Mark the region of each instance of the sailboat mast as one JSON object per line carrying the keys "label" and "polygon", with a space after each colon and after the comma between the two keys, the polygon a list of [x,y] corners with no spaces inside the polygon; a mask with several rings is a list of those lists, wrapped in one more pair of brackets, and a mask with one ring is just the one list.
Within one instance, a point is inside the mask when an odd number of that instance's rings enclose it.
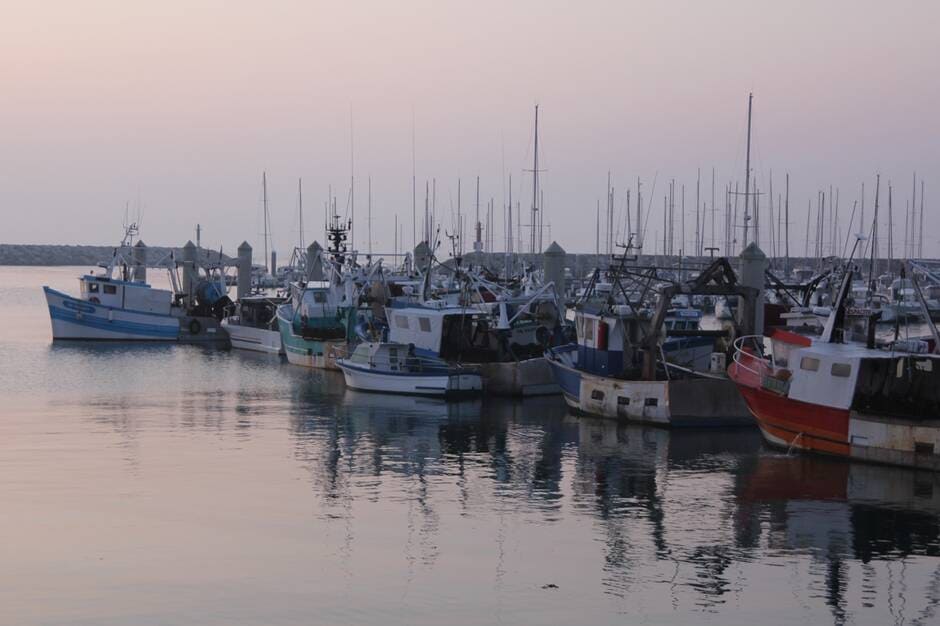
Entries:
{"label": "sailboat mast", "polygon": [[785,259],[785,271],[787,275],[789,275],[790,269],[789,243],[789,173],[786,174],[785,193]]}
{"label": "sailboat mast", "polygon": [[305,250],[303,216],[303,207],[302,184],[302,178],[298,178],[298,201],[299,223],[299,241],[301,253]]}
{"label": "sailboat mast", "polygon": [[753,94],[750,92],[748,100],[747,140],[746,155],[746,170],[744,195],[745,199],[744,214],[744,246],[748,246],[749,208],[749,196],[750,188],[749,184],[750,178],[750,160],[751,138],[752,106]]}
{"label": "sailboat mast", "polygon": [[264,239],[264,263],[266,270],[270,271],[270,266],[268,252],[268,205],[267,198],[266,175],[266,171],[263,171],[262,183],[263,199],[263,225],[264,231],[263,235]]}
{"label": "sailboat mast", "polygon": [[641,219],[642,203],[641,182],[638,176],[637,183],[636,216],[636,246],[638,250],[642,250],[643,236],[643,224]]}
{"label": "sailboat mast", "polygon": [[701,229],[699,227],[699,209],[701,205],[699,203],[699,189],[702,185],[702,168],[698,168],[695,179],[695,251],[692,253],[696,256],[702,256],[701,244],[700,240],[702,235]]}
{"label": "sailboat mast", "polygon": [[353,127],[353,121],[352,106],[350,106],[350,197],[350,243],[354,252],[356,248],[355,239],[355,219],[354,174],[354,150]]}
{"label": "sailboat mast", "polygon": [[889,179],[888,186],[888,256],[887,254],[888,262],[888,271],[890,272],[893,262],[893,209],[892,202],[893,188]]}
{"label": "sailboat mast", "polygon": [[534,141],[533,162],[533,190],[532,203],[531,226],[532,229],[530,250],[532,254],[538,253],[537,244],[539,237],[537,230],[539,206],[538,205],[538,107],[536,103],[535,108]]}

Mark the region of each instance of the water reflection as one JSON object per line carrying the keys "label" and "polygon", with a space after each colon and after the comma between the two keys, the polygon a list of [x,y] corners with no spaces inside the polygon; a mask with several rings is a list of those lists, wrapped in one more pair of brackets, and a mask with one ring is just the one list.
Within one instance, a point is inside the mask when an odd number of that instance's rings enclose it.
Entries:
{"label": "water reflection", "polygon": [[[313,621],[439,623],[442,605],[453,623],[616,623],[630,620],[675,623],[695,620],[758,623],[813,622],[936,623],[940,591],[940,486],[937,475],[806,456],[787,457],[764,449],[756,430],[670,431],[568,415],[559,398],[459,402],[372,394],[346,390],[340,374],[293,367],[269,356],[197,346],[50,344],[40,296],[37,313],[20,316],[40,342],[0,335],[0,438],[5,516],[0,516],[0,529],[24,546],[2,553],[10,569],[27,575],[1,577],[0,622],[25,623],[31,606],[52,605],[55,594],[28,596],[22,593],[56,580],[60,591],[89,585],[73,599],[76,606],[106,589],[118,590],[96,606],[138,605],[142,588],[183,595],[196,615],[217,609],[219,599],[268,623]],[[153,587],[138,563],[159,561],[172,554]],[[205,594],[217,580],[222,592]]]}
{"label": "water reflection", "polygon": [[[675,606],[691,591],[698,607],[713,608],[742,593],[748,584],[734,568],[772,556],[791,562],[795,555],[809,554],[814,564],[810,568],[809,593],[821,592],[837,624],[849,615],[846,597],[847,560],[900,559],[913,555],[937,556],[940,549],[940,486],[936,475],[802,456],[786,457],[762,449],[759,435],[753,430],[672,431],[571,416],[553,401],[448,403],[418,398],[395,398],[345,391],[329,417],[316,416],[326,377],[310,380],[312,396],[297,392],[291,418],[300,457],[309,467],[313,483],[330,499],[342,502],[359,497],[381,497],[381,482],[363,483],[363,476],[399,475],[409,480],[400,496],[414,505],[409,512],[409,541],[416,540],[419,561],[434,563],[435,534],[441,531],[437,507],[450,505],[435,489],[430,477],[452,479],[457,487],[456,506],[469,513],[478,505],[473,494],[484,480],[496,500],[486,504],[503,513],[537,512],[542,523],[556,523],[568,514],[594,519],[603,542],[603,583],[608,593],[623,597],[652,583],[668,588]],[[932,574],[930,600],[921,617],[933,614],[940,573]],[[861,585],[870,590],[879,574],[860,568]],[[872,606],[876,599],[868,592],[865,603]]]}

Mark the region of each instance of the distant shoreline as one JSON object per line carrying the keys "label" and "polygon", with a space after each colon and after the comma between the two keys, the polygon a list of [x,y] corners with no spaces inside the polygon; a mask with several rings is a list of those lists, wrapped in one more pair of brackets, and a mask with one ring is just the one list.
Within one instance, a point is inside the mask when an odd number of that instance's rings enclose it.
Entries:
{"label": "distant shoreline", "polygon": [[[0,244],[0,266],[79,266],[86,265],[91,267],[111,260],[115,246],[89,245],[23,244]],[[181,248],[177,247],[172,248],[164,246],[147,246],[148,266],[154,266],[172,252],[176,259],[180,259]],[[214,263],[218,258],[218,251],[203,250],[204,254]],[[223,254],[223,259],[228,265],[232,262],[231,258]]]}

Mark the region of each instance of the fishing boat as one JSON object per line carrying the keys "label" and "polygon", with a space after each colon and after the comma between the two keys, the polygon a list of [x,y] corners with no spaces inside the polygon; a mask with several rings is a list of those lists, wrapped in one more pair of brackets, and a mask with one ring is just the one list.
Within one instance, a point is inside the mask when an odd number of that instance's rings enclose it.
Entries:
{"label": "fishing boat", "polygon": [[482,379],[479,372],[448,364],[445,360],[416,355],[412,346],[387,342],[364,342],[359,344],[348,358],[338,358],[335,364],[342,370],[347,386],[358,390],[387,393],[452,397],[482,393]]}
{"label": "fishing boat", "polygon": [[414,345],[418,355],[471,364],[483,375],[488,393],[501,395],[528,396],[557,394],[559,390],[544,355],[545,349],[551,344],[550,331],[529,315],[529,305],[522,303],[515,305],[505,302],[480,302],[470,305],[451,304],[438,300],[428,300],[421,302],[392,302],[386,308],[389,341]]}
{"label": "fishing boat", "polygon": [[[167,265],[173,290],[155,288],[146,281],[146,251],[142,244],[134,245],[133,240],[138,231],[135,223],[125,227],[125,236],[107,264],[102,264],[104,272],[86,274],[79,277],[80,291],[78,297],[44,286],[43,291],[49,308],[53,340],[226,342],[226,337],[219,324],[217,315],[228,302],[223,275],[200,277],[194,260],[183,264],[184,283],[181,287],[175,271],[175,264]],[[196,247],[190,242],[183,251],[195,257]]]}
{"label": "fishing boat", "polygon": [[[567,403],[576,413],[674,427],[703,426],[733,426],[753,424],[753,420],[725,371],[725,353],[715,346],[726,332],[700,328],[701,314],[698,310],[668,308],[678,292],[690,296],[698,292],[708,292],[714,295],[746,295],[751,298],[756,291],[738,287],[736,276],[725,259],[718,259],[695,280],[662,288],[655,312],[643,307],[641,302],[619,303],[590,301],[579,303],[575,315],[576,342],[548,350],[546,356]],[[621,271],[610,272],[614,284],[619,284]],[[627,293],[622,288],[614,293]]]}
{"label": "fishing boat", "polygon": [[291,364],[318,369],[337,369],[335,358],[345,352],[347,341],[353,338],[356,321],[356,286],[350,274],[343,272],[349,258],[346,245],[348,224],[343,224],[338,215],[334,213],[327,232],[328,250],[320,252],[319,259],[307,259],[308,263],[321,267],[326,276],[326,280],[308,280],[292,283],[289,288],[289,297],[277,310],[277,321],[286,357]]}
{"label": "fishing boat", "polygon": [[873,326],[876,316],[869,316],[862,335],[852,323],[852,306],[846,297],[850,292],[851,273],[847,272],[840,293],[820,337],[810,337],[780,329],[773,329],[765,336],[747,336],[736,339],[733,361],[729,371],[768,443],[776,447],[824,453],[854,459],[940,471],[940,360],[937,329],[930,323],[932,336],[929,340],[902,339],[883,346],[877,345]]}
{"label": "fishing boat", "polygon": [[350,334],[353,308],[344,305],[330,281],[308,281],[291,285],[291,297],[277,308],[277,323],[286,357],[291,364],[320,369],[337,369],[335,358],[345,347]]}
{"label": "fishing boat", "polygon": [[[578,311],[576,315],[577,342],[551,349],[545,354],[569,407],[580,413],[671,426],[725,426],[752,423],[732,386],[724,375],[724,354],[715,352],[713,336],[691,336],[699,327],[700,312],[683,310],[670,312],[663,325],[667,335],[661,343],[662,368],[657,380],[643,380],[641,373],[642,352],[639,346],[639,328],[649,324],[649,319],[636,318],[630,311]],[[685,331],[682,336],[667,336],[671,331]]]}
{"label": "fishing boat", "polygon": [[236,303],[233,313],[222,320],[221,325],[228,335],[232,348],[274,354],[284,354],[283,342],[278,326],[277,307],[284,303],[284,298],[261,295],[243,297]]}

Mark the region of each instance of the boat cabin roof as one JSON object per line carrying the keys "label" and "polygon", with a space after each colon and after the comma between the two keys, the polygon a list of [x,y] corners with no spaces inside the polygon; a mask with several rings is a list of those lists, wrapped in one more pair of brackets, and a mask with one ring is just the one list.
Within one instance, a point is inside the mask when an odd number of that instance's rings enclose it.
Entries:
{"label": "boat cabin roof", "polygon": [[86,282],[95,282],[138,287],[150,288],[151,285],[142,281],[126,281],[109,277],[90,274],[87,274],[80,277],[80,280]]}

